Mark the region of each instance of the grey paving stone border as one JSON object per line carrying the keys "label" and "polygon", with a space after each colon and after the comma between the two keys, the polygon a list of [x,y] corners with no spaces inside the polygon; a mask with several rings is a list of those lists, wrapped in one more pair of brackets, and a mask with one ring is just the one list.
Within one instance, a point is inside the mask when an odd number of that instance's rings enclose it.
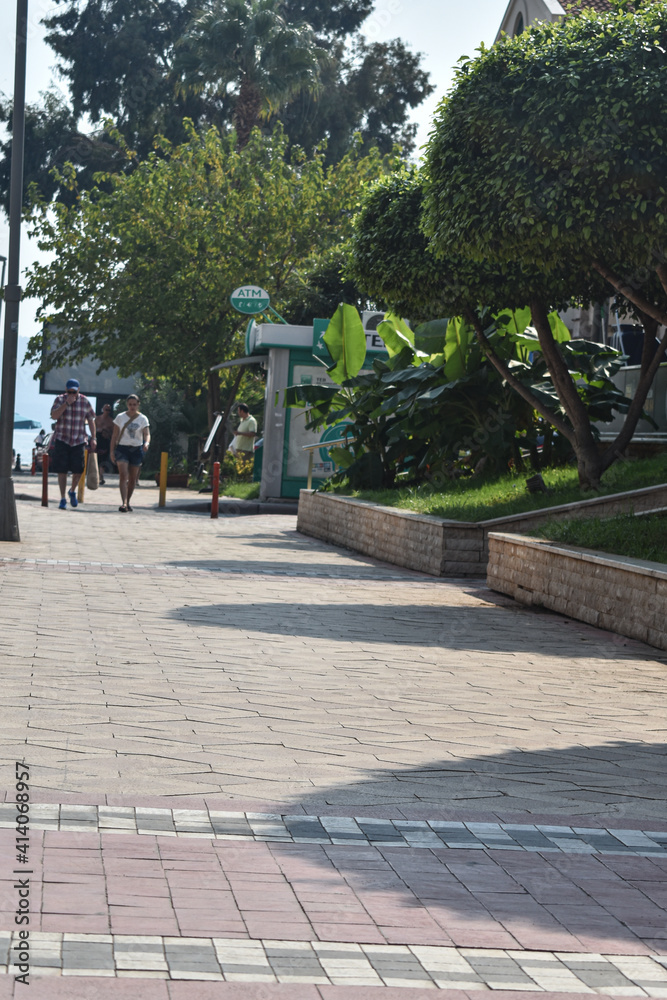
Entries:
{"label": "grey paving stone border", "polygon": [[[644,956],[409,945],[384,945],[341,942],[299,941],[93,934],[30,932],[31,974],[37,976],[141,977],[158,979],[260,983],[303,983],[329,985],[407,987],[473,990],[501,989],[534,992],[599,993],[624,996],[667,997],[667,956]],[[12,974],[11,947],[18,942],[17,935],[6,931],[0,932],[0,974]]]}
{"label": "grey paving stone border", "polygon": [[[540,853],[549,852],[572,854],[618,854],[667,857],[667,831],[577,827],[564,825],[390,819],[380,818],[302,815],[147,807],[35,803],[30,806],[30,827],[34,830],[144,835],[329,845],[364,845],[380,847],[475,849],[479,850],[498,849]],[[16,812],[13,802],[0,803],[0,828],[14,828]]]}

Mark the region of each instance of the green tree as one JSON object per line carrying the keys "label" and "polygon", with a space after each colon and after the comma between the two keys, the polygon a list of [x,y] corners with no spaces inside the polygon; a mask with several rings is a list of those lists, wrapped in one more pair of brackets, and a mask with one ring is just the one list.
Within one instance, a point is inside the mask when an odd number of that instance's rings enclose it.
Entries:
{"label": "green tree", "polygon": [[[526,263],[477,261],[453,252],[451,256],[435,255],[421,227],[426,189],[423,175],[412,169],[380,181],[368,194],[355,223],[355,231],[350,244],[349,274],[368,295],[414,321],[438,316],[462,314],[475,333],[484,353],[501,378],[570,443],[577,457],[582,486],[598,484],[588,478],[599,460],[595,420],[611,420],[613,407],[626,408],[610,380],[614,359],[592,345],[578,349],[560,342],[567,337],[553,310],[564,307],[572,291],[572,275],[561,266],[560,270],[540,271]],[[527,302],[544,317],[542,334],[532,342],[532,350],[539,350],[547,364],[547,375],[516,360],[510,341],[522,333],[527,348],[532,341],[523,332],[531,317],[531,310],[522,309]],[[593,298],[600,292],[601,280],[578,276],[579,292]],[[428,349],[428,333],[431,327],[426,325],[420,346]],[[562,390],[566,379],[572,392]],[[503,319],[509,308],[510,323]]]}
{"label": "green tree", "polygon": [[[36,182],[45,197],[71,198],[66,188],[56,187],[49,171],[71,161],[76,166],[79,189],[91,187],[94,171],[128,168],[121,150],[111,144],[101,125],[109,116],[140,159],[152,152],[154,136],[160,133],[176,145],[185,141],[184,119],[191,119],[200,130],[212,125],[222,130],[230,126],[236,94],[218,92],[209,85],[204,93],[176,92],[177,75],[174,67],[177,45],[201,6],[198,0],[53,0],[52,10],[44,20],[47,41],[57,55],[59,72],[67,87],[69,102],[49,96],[31,111],[26,136],[26,181]],[[292,143],[310,151],[326,140],[328,164],[339,161],[351,147],[356,132],[361,132],[366,148],[374,145],[388,153],[396,142],[408,153],[414,144],[414,127],[407,121],[410,113],[432,90],[418,57],[399,42],[366,44],[358,29],[372,8],[372,0],[285,0],[282,13],[287,24],[307,22],[331,57],[322,72],[323,90],[316,96],[303,92],[291,97],[264,127],[269,132],[278,118],[284,123]],[[11,141],[0,148],[0,201],[7,203]],[[0,111],[3,121],[11,114],[11,101],[3,100]]]}
{"label": "green tree", "polygon": [[232,120],[241,147],[247,143],[253,128],[263,119],[268,119],[300,92],[316,93],[320,86],[320,68],[326,58],[326,49],[318,43],[312,28],[305,22],[290,24],[282,17],[282,0],[210,0],[205,9],[188,25],[179,45],[175,67],[180,77],[179,92],[202,93],[233,101]]}
{"label": "green tree", "polygon": [[428,75],[420,66],[421,56],[411,52],[401,40],[369,43],[360,36],[353,40],[333,40],[330,46],[331,60],[322,70],[322,90],[316,97],[303,93],[280,110],[280,117],[292,141],[309,150],[326,139],[328,162],[336,162],[349,147],[356,133],[361,135],[366,147],[376,146],[383,152],[388,152],[398,143],[406,155],[413,152],[417,126],[409,121],[410,111],[420,105],[433,91]]}
{"label": "green tree", "polygon": [[[456,254],[506,268],[516,261],[536,274],[525,300],[531,307],[532,320],[567,422],[567,433],[577,454],[582,485],[593,487],[631,439],[656,371],[667,350],[667,334],[654,351],[657,325],[667,323],[667,274],[666,237],[667,111],[663,98],[667,41],[667,7],[652,3],[634,10],[623,1],[603,16],[590,11],[554,24],[543,24],[460,63],[453,92],[440,106],[428,150],[426,228],[436,252],[447,259]],[[571,297],[582,296],[592,273],[607,281],[607,294],[618,293],[642,320],[646,333],[639,385],[620,434],[600,455],[574,374],[551,336],[539,275],[565,274]]]}
{"label": "green tree", "polygon": [[[389,167],[376,151],[366,157],[353,150],[337,166],[326,168],[320,154],[309,159],[289,152],[286,136],[279,128],[268,138],[255,131],[246,147],[237,150],[234,132],[221,137],[215,128],[200,136],[190,125],[188,142],[176,147],[161,139],[157,150],[131,172],[101,176],[99,186],[81,194],[73,206],[37,204],[31,214],[32,229],[42,249],[50,253],[50,262],[32,266],[26,293],[40,298],[39,317],[50,324],[49,337],[53,365],[92,354],[105,366],[118,366],[122,372],[169,378],[174,385],[208,384],[209,415],[220,409],[219,376],[209,369],[241,349],[243,326],[228,299],[233,288],[250,281],[267,287],[278,310],[291,294],[300,263],[348,236],[363,185]],[[32,342],[33,357],[40,357],[40,337]],[[74,179],[74,168],[68,168],[67,177]]]}

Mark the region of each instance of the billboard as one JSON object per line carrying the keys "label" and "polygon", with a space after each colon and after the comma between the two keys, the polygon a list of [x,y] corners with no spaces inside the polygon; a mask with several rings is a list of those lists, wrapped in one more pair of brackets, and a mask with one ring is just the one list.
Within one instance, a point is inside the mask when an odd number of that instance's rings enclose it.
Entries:
{"label": "billboard", "polygon": [[[40,393],[54,395],[63,393],[67,379],[74,378],[79,381],[81,392],[87,396],[95,396],[99,395],[121,397],[135,391],[138,375],[121,378],[116,369],[105,369],[97,373],[99,361],[93,357],[88,357],[74,364],[50,369],[40,379]],[[45,331],[43,350],[43,362],[48,363],[48,342]]]}

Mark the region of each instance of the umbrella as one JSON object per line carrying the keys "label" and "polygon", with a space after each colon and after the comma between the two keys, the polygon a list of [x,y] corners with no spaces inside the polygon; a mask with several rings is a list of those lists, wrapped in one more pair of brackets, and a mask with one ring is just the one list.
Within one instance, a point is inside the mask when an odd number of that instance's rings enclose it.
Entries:
{"label": "umbrella", "polygon": [[21,415],[15,412],[14,415],[14,429],[28,429],[41,428],[42,424],[31,419],[22,417]]}

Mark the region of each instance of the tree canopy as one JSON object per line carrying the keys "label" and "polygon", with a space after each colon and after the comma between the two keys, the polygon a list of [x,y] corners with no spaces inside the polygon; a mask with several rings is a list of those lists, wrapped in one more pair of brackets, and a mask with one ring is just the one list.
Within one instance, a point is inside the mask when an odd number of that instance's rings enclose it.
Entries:
{"label": "tree canopy", "polygon": [[622,294],[643,319],[646,332],[640,384],[622,431],[601,456],[581,405],[575,379],[554,347],[546,319],[547,305],[537,284],[527,298],[543,352],[571,427],[572,442],[578,454],[582,484],[594,485],[631,438],[667,340],[654,352],[657,324],[667,322],[667,259],[664,254],[667,159],[667,113],[662,96],[667,70],[667,7],[654,3],[633,11],[622,1],[606,14],[585,13],[550,24],[542,24],[460,63],[453,92],[441,103],[428,149],[425,229],[437,256],[461,255],[491,265],[516,263],[548,276],[564,270],[572,297],[579,296],[593,274],[606,279],[608,293]]}
{"label": "tree canopy", "polygon": [[[162,138],[157,150],[128,173],[102,175],[97,186],[79,195],[73,206],[36,204],[30,217],[40,248],[50,253],[50,263],[32,265],[26,294],[40,298],[39,317],[48,324],[52,364],[62,364],[93,353],[102,366],[118,366],[125,375],[139,371],[152,377],[166,376],[177,382],[208,382],[211,410],[217,409],[218,376],[208,370],[239,347],[244,324],[229,302],[229,295],[236,286],[252,282],[268,288],[277,309],[294,295],[298,269],[314,255],[348,237],[363,185],[390,166],[376,151],[364,157],[354,149],[336,165],[326,168],[321,155],[290,154],[286,136],[280,128],[266,138],[256,130],[245,147],[237,150],[234,132],[221,137],[215,128],[200,136],[190,124],[188,142],[176,147]],[[40,357],[41,338],[32,341],[33,357]],[[73,167],[66,174],[73,181]]]}
{"label": "tree canopy", "polygon": [[[95,169],[123,169],[122,151],[110,147],[101,125],[109,117],[140,158],[151,152],[155,135],[161,134],[177,145],[185,140],[184,119],[192,120],[198,128],[218,127],[222,131],[231,126],[239,93],[208,84],[200,91],[177,86],[183,79],[175,63],[183,38],[194,31],[203,4],[197,0],[55,0],[45,21],[46,39],[58,57],[59,70],[68,90],[70,105],[52,97],[30,112],[40,127],[26,130],[26,154],[30,180],[36,182],[43,194],[68,200],[67,192],[54,186],[49,170],[70,161],[75,164],[80,188],[89,186]],[[272,119],[262,124],[268,133],[278,119],[283,122],[291,142],[309,151],[326,141],[328,164],[343,158],[360,131],[367,149],[374,145],[386,153],[398,142],[408,154],[414,147],[415,128],[409,121],[410,113],[433,91],[418,56],[398,40],[386,43],[367,43],[359,30],[374,5],[371,0],[284,0],[274,6],[288,27],[305,23],[311,26],[318,45],[329,53],[327,65],[321,68],[321,89],[316,95],[311,88],[292,88],[272,109]],[[0,149],[0,201],[8,199],[9,141]],[[5,99],[0,108],[5,121],[11,113],[11,101]],[[238,1],[248,12],[256,0]],[[74,147],[63,137],[74,136]]]}
{"label": "tree canopy", "polygon": [[326,49],[318,42],[310,25],[306,22],[288,23],[283,16],[281,0],[210,0],[209,4],[191,21],[179,43],[174,67],[180,78],[179,91],[210,94],[214,97],[232,99],[232,119],[239,143],[245,145],[252,129],[263,119],[267,119],[300,93],[316,94],[321,88],[320,70],[326,59]]}

